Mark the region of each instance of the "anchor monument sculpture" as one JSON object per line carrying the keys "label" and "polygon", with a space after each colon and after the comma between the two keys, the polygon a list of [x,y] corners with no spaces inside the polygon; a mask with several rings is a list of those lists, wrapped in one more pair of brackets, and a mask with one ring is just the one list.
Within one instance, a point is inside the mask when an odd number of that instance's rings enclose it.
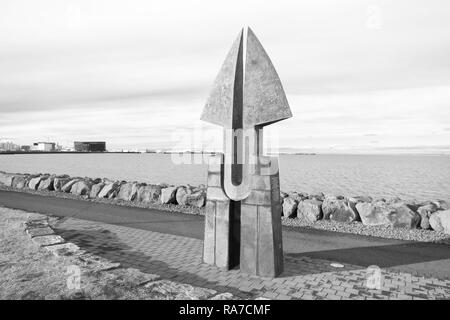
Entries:
{"label": "anchor monument sculpture", "polygon": [[232,46],[215,81],[208,100],[201,116],[202,120],[224,127],[224,153],[211,156],[208,169],[208,182],[203,255],[203,262],[227,269],[231,269],[239,265],[241,271],[251,274],[276,278],[283,270],[283,259],[278,158],[263,156],[263,127],[292,116],[281,82],[267,54],[250,28],[243,28]]}

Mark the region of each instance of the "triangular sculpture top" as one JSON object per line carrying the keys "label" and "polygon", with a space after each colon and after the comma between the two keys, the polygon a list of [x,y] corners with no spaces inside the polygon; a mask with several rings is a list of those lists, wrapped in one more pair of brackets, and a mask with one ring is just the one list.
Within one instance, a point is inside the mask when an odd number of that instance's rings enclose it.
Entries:
{"label": "triangular sculpture top", "polygon": [[243,29],[230,50],[215,81],[200,119],[227,128],[234,128],[233,119],[239,118],[243,128],[267,125],[293,116],[292,115],[281,82],[266,52],[250,28],[248,28],[246,38]]}

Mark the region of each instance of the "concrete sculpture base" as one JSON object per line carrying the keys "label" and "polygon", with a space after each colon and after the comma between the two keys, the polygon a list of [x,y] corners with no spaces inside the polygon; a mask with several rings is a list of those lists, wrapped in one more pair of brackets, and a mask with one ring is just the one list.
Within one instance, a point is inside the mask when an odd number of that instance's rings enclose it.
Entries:
{"label": "concrete sculpture base", "polygon": [[249,274],[270,277],[277,277],[283,270],[283,257],[281,219],[281,210],[278,165],[278,159],[261,156],[250,177],[251,185],[251,192],[249,196],[241,201],[230,200],[223,191],[223,154],[211,156],[208,171],[208,184],[205,220],[205,228],[203,262],[227,269],[232,269],[239,265],[242,271]]}

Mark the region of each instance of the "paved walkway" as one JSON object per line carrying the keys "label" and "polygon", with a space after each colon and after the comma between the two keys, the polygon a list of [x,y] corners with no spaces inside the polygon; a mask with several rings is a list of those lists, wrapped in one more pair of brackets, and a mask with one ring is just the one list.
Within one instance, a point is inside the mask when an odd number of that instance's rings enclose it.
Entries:
{"label": "paved walkway", "polygon": [[[335,232],[306,228],[291,228],[283,227],[283,248],[287,257],[294,259],[307,257],[317,260],[337,260],[345,264],[366,267],[374,265],[400,272],[404,272],[419,276],[431,277],[450,280],[450,249],[449,245],[426,243],[377,238],[352,234]],[[203,240],[204,216],[164,212],[154,209],[146,209],[94,202],[36,195],[22,192],[0,191],[0,205],[21,210],[65,217],[69,217],[121,226]]]}
{"label": "paved walkway", "polygon": [[405,272],[394,272],[382,269],[379,278],[364,267],[346,264],[341,268],[331,266],[332,261],[309,257],[305,255],[285,255],[285,271],[279,278],[271,279],[247,275],[237,270],[227,271],[202,263],[202,241],[194,238],[170,234],[72,218],[62,218],[54,229],[67,240],[79,245],[82,249],[120,263],[124,266],[137,268],[144,272],[160,274],[163,278],[202,287],[211,288],[220,292],[229,292],[240,298],[249,298],[264,297],[272,299],[450,299],[450,280],[441,280],[434,278],[417,277]]}

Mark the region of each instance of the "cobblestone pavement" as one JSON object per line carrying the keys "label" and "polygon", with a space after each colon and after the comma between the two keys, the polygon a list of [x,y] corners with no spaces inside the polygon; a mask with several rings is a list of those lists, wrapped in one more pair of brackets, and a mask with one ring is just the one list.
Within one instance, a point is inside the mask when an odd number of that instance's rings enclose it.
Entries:
{"label": "cobblestone pavement", "polygon": [[125,267],[133,267],[145,272],[158,274],[164,278],[201,287],[210,288],[222,292],[229,292],[240,298],[252,298],[263,297],[271,299],[450,299],[450,280],[443,280],[414,276],[408,273],[392,272],[381,268],[381,277],[363,267],[352,265],[331,266],[338,262],[310,258],[305,256],[293,257],[285,252],[285,272],[278,278],[272,279],[248,275],[236,270],[227,271],[202,263],[202,241],[197,239],[136,229],[127,227],[93,222],[71,218],[64,218],[55,227],[55,231],[66,239],[78,245],[85,250],[116,262],[120,262]]}

